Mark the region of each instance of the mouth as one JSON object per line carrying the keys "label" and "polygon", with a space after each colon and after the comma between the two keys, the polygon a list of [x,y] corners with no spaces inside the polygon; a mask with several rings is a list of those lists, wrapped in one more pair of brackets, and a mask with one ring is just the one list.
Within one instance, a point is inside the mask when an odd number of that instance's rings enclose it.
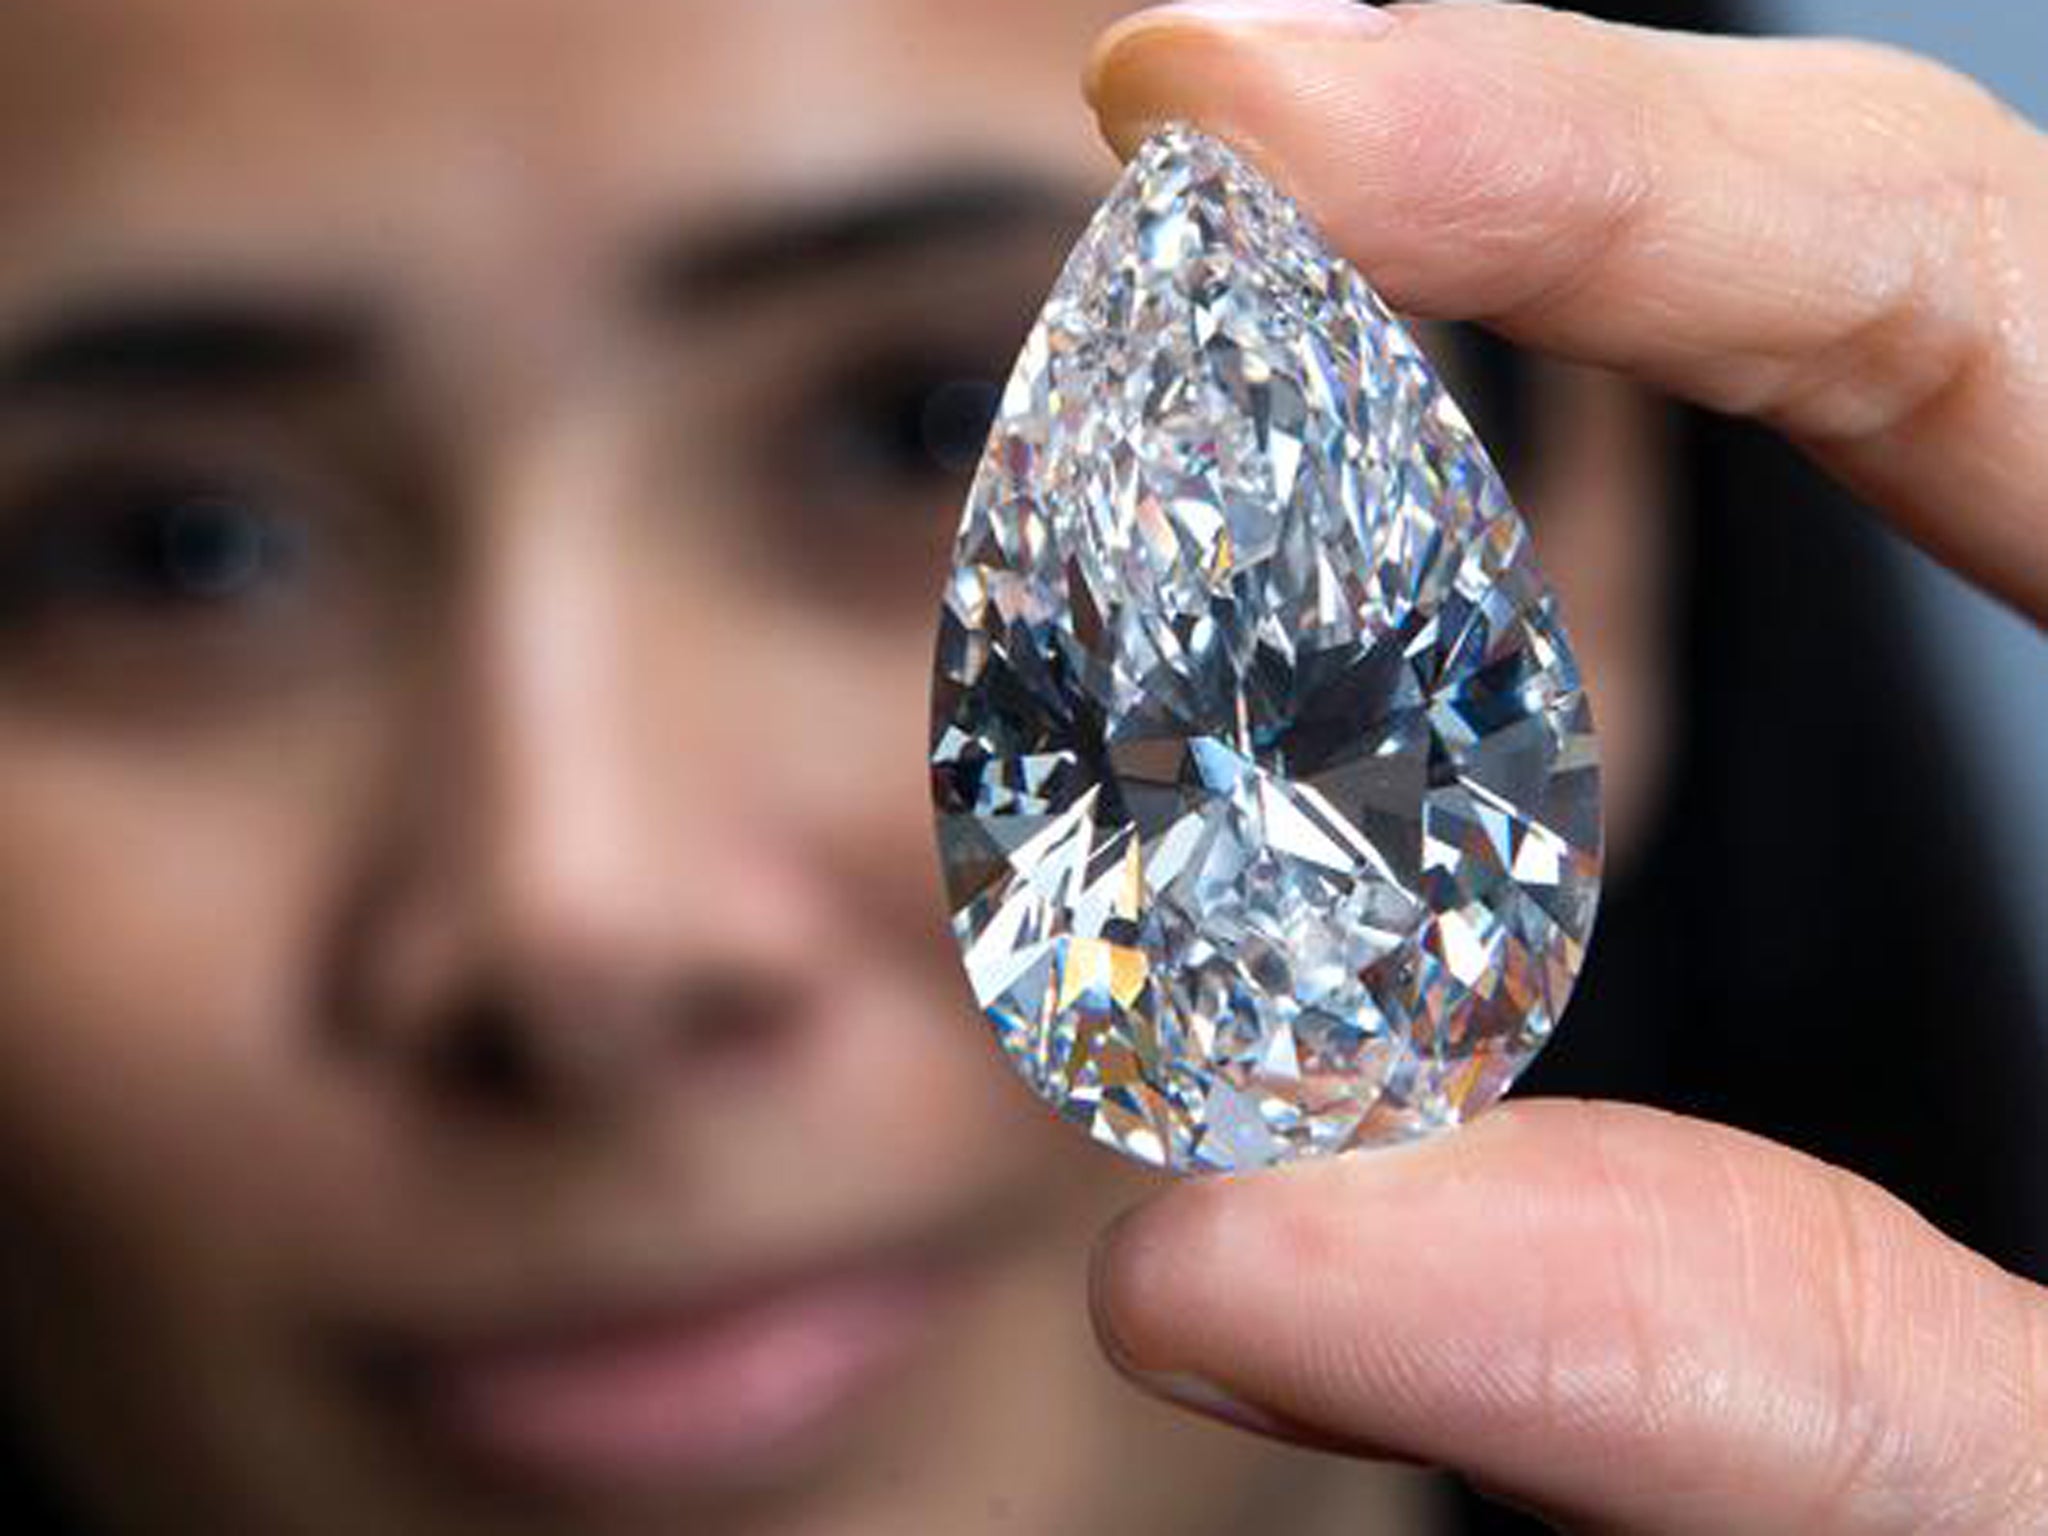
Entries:
{"label": "mouth", "polygon": [[959,1298],[967,1278],[959,1262],[926,1251],[873,1256],[750,1280],[677,1303],[643,1300],[559,1308],[534,1319],[451,1338],[386,1341],[376,1354],[388,1400],[437,1447],[495,1481],[570,1494],[603,1495],[711,1489],[771,1479],[850,1425],[860,1407],[924,1358]]}

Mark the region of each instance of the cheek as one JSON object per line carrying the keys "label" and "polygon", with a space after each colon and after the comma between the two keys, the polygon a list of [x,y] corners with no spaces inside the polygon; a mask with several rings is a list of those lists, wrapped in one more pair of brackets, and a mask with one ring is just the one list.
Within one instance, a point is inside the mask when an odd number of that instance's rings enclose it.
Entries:
{"label": "cheek", "polygon": [[349,754],[268,743],[231,762],[153,742],[149,751],[10,729],[0,760],[0,1219],[9,1234],[0,1285],[0,1334],[9,1378],[61,1473],[111,1499],[134,1487],[163,1489],[221,1473],[221,1449],[295,1436],[305,1407],[284,1364],[295,1359],[294,1273],[310,1250],[306,1226],[333,1203],[332,1117],[299,993],[320,872],[329,863],[320,808],[351,803],[335,780]]}
{"label": "cheek", "polygon": [[0,1130],[8,1170],[36,1169],[33,1183],[14,1180],[5,1197],[86,1248],[117,1251],[121,1262],[238,1271],[237,1245],[259,1251],[274,1226],[261,1212],[289,1198],[278,1185],[300,1160],[289,1154],[309,1125],[314,1041],[293,1025],[305,1017],[302,989],[323,830],[318,807],[349,804],[331,781],[345,754],[295,753],[281,763],[274,742],[227,761],[169,743],[114,747],[20,733],[0,758]]}
{"label": "cheek", "polygon": [[[771,696],[782,700],[783,742],[771,759],[782,765],[776,813],[800,845],[795,855],[818,866],[834,909],[835,950],[867,978],[879,1012],[898,1013],[915,1027],[845,1028],[839,1035],[854,1052],[881,1039],[901,1038],[904,1045],[890,1069],[901,1101],[931,1103],[972,1084],[970,1104],[986,1098],[988,1085],[978,1022],[949,930],[930,809],[927,746],[932,627],[907,614],[884,630],[814,634],[809,645],[793,639]],[[845,1065],[857,1080],[870,1075],[849,1060]]]}
{"label": "cheek", "polygon": [[768,626],[788,648],[759,696],[774,699],[783,742],[763,759],[777,776],[775,812],[825,887],[832,910],[821,950],[844,970],[836,979],[835,1026],[822,1032],[823,1059],[802,1081],[811,1101],[793,1114],[827,1139],[846,1136],[845,1163],[866,1176],[886,1168],[913,1186],[940,1176],[960,1187],[1030,1186],[1064,1201],[1073,1190],[1095,1189],[1088,1212],[1095,1216],[1121,1192],[1104,1186],[1102,1155],[1040,1105],[1006,1064],[972,998],[950,929],[934,834],[927,762],[930,675],[939,586],[933,582],[930,624],[921,612],[885,629],[818,631],[805,641],[794,626]]}

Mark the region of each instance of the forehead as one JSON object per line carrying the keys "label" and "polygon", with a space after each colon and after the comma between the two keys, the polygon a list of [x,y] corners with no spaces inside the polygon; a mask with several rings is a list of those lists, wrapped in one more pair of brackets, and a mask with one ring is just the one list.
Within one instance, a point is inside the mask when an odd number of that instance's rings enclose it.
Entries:
{"label": "forehead", "polygon": [[63,5],[0,5],[0,205],[17,233],[0,278],[44,258],[74,264],[203,241],[217,260],[242,247],[347,252],[351,240],[503,229],[508,217],[563,239],[661,209],[666,218],[795,195],[927,160],[1008,159],[1097,175],[1104,165],[1074,84],[1089,36],[1121,7],[1117,0],[463,0],[64,0]]}

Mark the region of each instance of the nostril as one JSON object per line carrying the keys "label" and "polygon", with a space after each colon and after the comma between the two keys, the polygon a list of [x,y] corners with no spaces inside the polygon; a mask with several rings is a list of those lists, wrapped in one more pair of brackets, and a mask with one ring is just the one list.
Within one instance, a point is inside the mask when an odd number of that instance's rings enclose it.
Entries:
{"label": "nostril", "polygon": [[778,1056],[795,1033],[803,1008],[797,988],[764,976],[735,974],[697,976],[682,988],[677,999],[673,1051],[695,1071],[742,1067]]}
{"label": "nostril", "polygon": [[534,1115],[605,1107],[646,1086],[667,1021],[650,1008],[627,1006],[593,993],[579,1003],[572,995],[541,1001],[513,990],[481,991],[449,1004],[415,1036],[411,1062],[419,1084],[444,1102],[491,1112]]}
{"label": "nostril", "polygon": [[461,1101],[533,1108],[549,1097],[547,1075],[531,1048],[530,1033],[517,1019],[515,1008],[503,999],[477,998],[452,1011],[442,1028],[429,1034],[421,1052],[423,1075],[446,1096]]}
{"label": "nostril", "polygon": [[776,1058],[794,1035],[803,1008],[797,989],[768,976],[735,972],[684,977],[664,994],[629,998],[606,988],[549,988],[545,997],[506,988],[452,1000],[414,1036],[413,1065],[423,1085],[446,1101],[477,1109],[531,1113],[609,1103],[641,1092],[666,1071],[693,1075],[746,1070]]}

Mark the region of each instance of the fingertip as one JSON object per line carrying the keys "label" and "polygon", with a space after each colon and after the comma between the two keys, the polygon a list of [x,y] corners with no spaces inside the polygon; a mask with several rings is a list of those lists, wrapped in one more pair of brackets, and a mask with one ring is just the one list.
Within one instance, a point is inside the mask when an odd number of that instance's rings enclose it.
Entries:
{"label": "fingertip", "polygon": [[1153,7],[1122,18],[1097,37],[1083,69],[1082,94],[1096,116],[1099,133],[1120,159],[1128,159],[1151,133],[1166,120],[1161,109],[1168,98],[1160,88],[1162,64],[1170,79],[1174,59],[1191,31],[1200,37],[1205,25],[1180,15],[1176,6]]}
{"label": "fingertip", "polygon": [[1091,1318],[1104,1355],[1124,1374],[1144,1378],[1175,1367],[1177,1353],[1168,1329],[1164,1338],[1159,1323],[1183,1314],[1191,1291],[1198,1295],[1202,1289],[1219,1193],[1229,1181],[1213,1179],[1182,1183],[1126,1209],[1100,1233],[1090,1257],[1089,1296]]}
{"label": "fingertip", "polygon": [[[1359,0],[1173,0],[1122,17],[1099,35],[1084,66],[1082,88],[1106,140],[1122,158],[1132,153],[1148,134],[1194,101],[1215,109],[1218,90],[1228,92],[1231,70],[1211,67],[1235,53],[1268,45],[1323,46],[1381,39],[1397,29],[1401,8],[1385,8]],[[1219,105],[1228,117],[1228,100]]]}
{"label": "fingertip", "polygon": [[[1181,1185],[1120,1214],[1099,1236],[1090,1259],[1089,1311],[1099,1346],[1108,1363],[1134,1387],[1156,1399],[1215,1422],[1293,1446],[1381,1461],[1426,1464],[1405,1447],[1334,1433],[1245,1396],[1226,1380],[1229,1372],[1214,1373],[1220,1344],[1228,1355],[1231,1263],[1260,1262],[1263,1233],[1256,1187],[1285,1175],[1212,1176]],[[1244,1293],[1257,1305],[1259,1286]]]}
{"label": "fingertip", "polygon": [[1307,1278],[1357,1262],[1355,1217],[1379,1198],[1412,1212],[1427,1206],[1441,1183],[1476,1170],[1513,1166],[1556,1130],[1546,1123],[1577,1114],[1578,1106],[1547,1103],[1504,1106],[1490,1111],[1456,1134],[1297,1163],[1254,1173],[1206,1176],[1183,1181],[1123,1211],[1098,1236],[1089,1261],[1089,1307],[1104,1354],[1124,1373],[1141,1376],[1182,1370],[1237,1328],[1230,1298],[1252,1295],[1277,1272]]}
{"label": "fingertip", "polygon": [[1090,1318],[1099,1348],[1111,1365],[1124,1374],[1130,1375],[1134,1367],[1130,1349],[1123,1341],[1122,1298],[1127,1283],[1127,1264],[1123,1256],[1127,1245],[1124,1235],[1140,1208],[1131,1208],[1119,1214],[1098,1235],[1090,1254],[1088,1277],[1088,1303]]}

